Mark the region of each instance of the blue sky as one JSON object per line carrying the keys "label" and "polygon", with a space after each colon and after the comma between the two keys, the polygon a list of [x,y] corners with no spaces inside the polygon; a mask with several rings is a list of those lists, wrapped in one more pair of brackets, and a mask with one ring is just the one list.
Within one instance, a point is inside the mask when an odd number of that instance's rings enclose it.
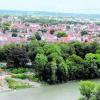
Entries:
{"label": "blue sky", "polygon": [[31,11],[29,10],[34,11],[44,11],[59,12],[74,13],[93,13],[100,14],[100,0],[0,0],[0,9],[16,10],[27,10]]}

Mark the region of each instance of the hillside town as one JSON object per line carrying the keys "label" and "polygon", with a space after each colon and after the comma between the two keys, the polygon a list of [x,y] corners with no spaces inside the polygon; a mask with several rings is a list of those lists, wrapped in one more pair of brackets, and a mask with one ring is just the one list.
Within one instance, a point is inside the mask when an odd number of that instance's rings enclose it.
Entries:
{"label": "hillside town", "polygon": [[42,0],[44,1],[38,0],[0,0],[0,100],[100,100],[100,0]]}
{"label": "hillside town", "polygon": [[[87,42],[99,41],[100,39],[100,28],[99,24],[96,24],[96,23],[89,20],[87,22],[81,23],[84,21],[82,21],[75,23],[70,23],[67,21],[71,20],[68,18],[64,18],[60,19],[56,17],[53,18],[57,21],[62,20],[67,22],[59,23],[61,22],[56,23],[58,24],[42,23],[44,24],[33,22],[27,22],[29,21],[23,22],[21,18],[17,16],[13,16],[11,15],[6,17],[1,17],[0,20],[0,46],[6,45],[12,43],[26,43],[30,41],[30,38],[34,37],[35,35],[41,38],[40,40],[44,40],[48,42],[64,42],[68,43],[72,41]],[[58,34],[63,34],[60,36],[56,35]],[[40,17],[36,19],[41,19],[41,17]],[[27,19],[29,17],[28,15]],[[49,16],[48,19],[50,19]]]}
{"label": "hillside town", "polygon": [[[80,87],[87,93],[89,93],[84,90],[84,86],[90,91],[91,84],[95,84],[90,81],[79,81],[82,80],[87,80],[87,79],[91,80],[91,79],[96,82],[100,83],[100,22],[96,20],[87,19],[89,20],[87,20],[80,17],[78,20],[76,18],[66,17],[54,17],[46,16],[42,17],[38,16],[39,17],[33,16],[4,15],[0,16],[0,93],[15,93],[13,96],[15,96],[16,92],[22,95],[25,92],[15,91],[19,89],[24,89],[20,91],[25,91],[29,90],[22,96],[25,97],[23,96],[27,94],[30,96],[25,100],[29,100],[29,97],[32,96],[32,99],[36,100],[41,100],[41,96],[39,99],[37,99],[38,95],[37,90],[42,91],[43,94],[47,88],[51,91],[54,87],[56,91],[52,90],[52,93],[57,93],[57,91],[63,89],[67,90],[70,84],[70,87],[75,86],[73,85],[77,84],[77,91],[80,85]],[[96,93],[100,94],[100,89],[99,92],[100,86],[96,87],[92,86],[94,87],[93,93]],[[91,99],[86,99],[83,98],[79,100],[93,100]],[[34,99],[34,98],[35,93],[37,95],[36,99]],[[97,96],[96,98],[98,99],[92,99],[95,100],[99,100]],[[0,100],[2,100],[2,96],[0,96]],[[68,92],[68,97],[69,95],[69,89]],[[63,88],[64,84],[66,86]],[[32,93],[30,93],[31,91],[32,89]],[[81,92],[80,90],[80,93],[82,96]],[[71,100],[73,99],[69,99],[67,100]],[[74,99],[72,100],[76,100],[78,99]],[[6,96],[3,97],[6,98]],[[58,99],[61,100],[63,99]],[[66,88],[67,85],[67,89]],[[11,97],[12,98],[12,94]]]}

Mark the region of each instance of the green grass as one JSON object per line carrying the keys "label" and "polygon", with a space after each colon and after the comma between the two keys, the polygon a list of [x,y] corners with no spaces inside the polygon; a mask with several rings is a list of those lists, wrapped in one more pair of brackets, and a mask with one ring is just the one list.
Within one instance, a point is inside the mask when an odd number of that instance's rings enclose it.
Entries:
{"label": "green grass", "polygon": [[24,74],[14,74],[13,73],[12,78],[25,79],[29,79],[29,80],[37,82],[38,81],[38,77],[37,76],[32,74],[28,75],[23,73]]}
{"label": "green grass", "polygon": [[15,68],[10,71],[15,74],[24,73],[28,71],[26,68]]}
{"label": "green grass", "polygon": [[19,68],[6,68],[5,70],[11,73],[16,74],[20,74],[28,72],[33,72],[33,69],[31,68],[25,68],[21,67]]}
{"label": "green grass", "polygon": [[6,78],[7,84],[8,82],[8,87],[12,89],[19,89],[26,88],[30,88],[31,86],[27,83],[16,81],[14,79],[10,78]]}

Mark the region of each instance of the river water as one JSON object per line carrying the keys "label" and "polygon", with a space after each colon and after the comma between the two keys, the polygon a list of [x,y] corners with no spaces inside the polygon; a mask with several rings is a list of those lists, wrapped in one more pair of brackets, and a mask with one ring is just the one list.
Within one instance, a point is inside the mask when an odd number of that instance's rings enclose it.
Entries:
{"label": "river water", "polygon": [[[42,86],[39,88],[34,88],[19,90],[10,92],[0,93],[0,100],[78,100],[79,96],[80,98],[79,87],[79,82],[77,81],[70,81],[72,82],[68,82],[64,84],[56,85],[50,85]],[[100,79],[96,79],[98,80],[91,80],[97,83],[98,84],[100,83]]]}

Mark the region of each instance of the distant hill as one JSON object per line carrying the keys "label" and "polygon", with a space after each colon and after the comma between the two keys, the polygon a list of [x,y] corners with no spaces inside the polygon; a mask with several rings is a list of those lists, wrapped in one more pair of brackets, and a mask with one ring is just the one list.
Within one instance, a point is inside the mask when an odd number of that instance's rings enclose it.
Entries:
{"label": "distant hill", "polygon": [[2,14],[8,14],[21,15],[28,15],[41,16],[53,16],[66,17],[78,17],[91,18],[100,18],[100,15],[96,14],[84,14],[70,13],[62,13],[54,12],[40,11],[24,11],[10,10],[0,10],[0,14],[4,15]]}

